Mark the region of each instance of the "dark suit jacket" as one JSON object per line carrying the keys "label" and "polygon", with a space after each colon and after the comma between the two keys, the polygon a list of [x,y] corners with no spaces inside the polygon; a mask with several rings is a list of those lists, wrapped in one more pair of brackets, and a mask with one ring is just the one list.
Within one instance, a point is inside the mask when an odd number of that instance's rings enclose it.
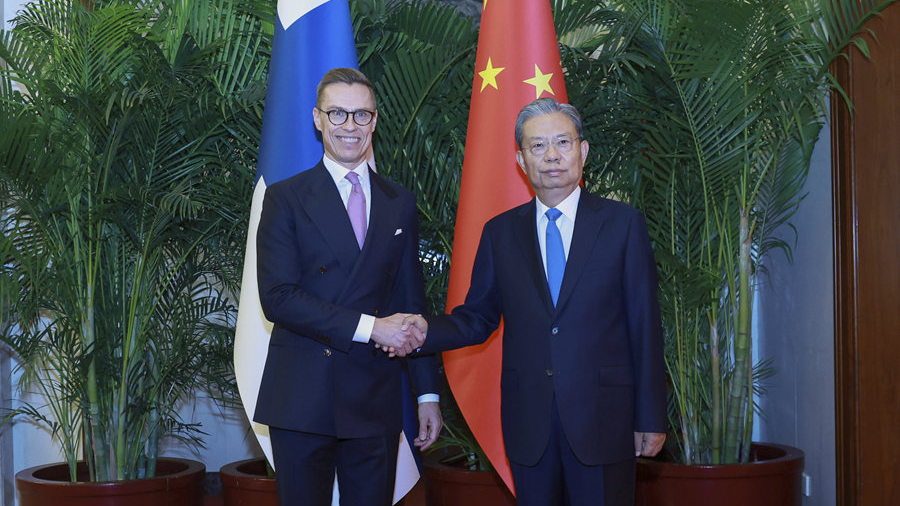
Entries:
{"label": "dark suit jacket", "polygon": [[471,284],[464,304],[454,309],[451,315],[428,317],[429,328],[422,352],[438,351],[484,342],[498,325],[501,315],[504,321],[501,386],[503,433],[508,459],[519,464],[536,465],[549,438],[551,403],[555,395],[562,427],[578,459],[586,465],[606,464],[634,458],[633,431],[666,432],[666,408],[662,333],[658,309],[656,268],[643,215],[627,205],[590,195],[582,189],[571,244],[557,307],[552,305],[538,243],[534,200],[493,218],[485,225],[473,268]]}
{"label": "dark suit jacket", "polygon": [[[331,177],[321,162],[315,167],[267,188],[257,234],[258,278],[261,304],[267,318],[274,324],[254,418],[258,422],[281,428],[347,438],[400,434],[401,426],[401,370],[408,365],[406,360],[390,359],[372,343],[364,344],[351,341],[362,313],[383,317],[398,312],[420,312],[424,310],[424,283],[418,256],[417,211],[413,194],[370,170],[372,202],[368,229],[362,252],[358,247],[347,212]],[[408,360],[411,377],[418,395],[438,391],[435,356]]]}

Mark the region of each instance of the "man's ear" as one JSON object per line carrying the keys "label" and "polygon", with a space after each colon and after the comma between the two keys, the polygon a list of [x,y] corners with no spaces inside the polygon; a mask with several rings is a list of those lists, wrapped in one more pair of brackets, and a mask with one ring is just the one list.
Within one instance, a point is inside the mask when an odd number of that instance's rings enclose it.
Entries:
{"label": "man's ear", "polygon": [[316,129],[320,132],[322,132],[322,127],[318,109],[314,107],[312,111],[313,118]]}
{"label": "man's ear", "polygon": [[524,158],[521,150],[517,150],[516,152],[516,156],[517,162],[523,172],[527,173],[525,170],[524,162]]}

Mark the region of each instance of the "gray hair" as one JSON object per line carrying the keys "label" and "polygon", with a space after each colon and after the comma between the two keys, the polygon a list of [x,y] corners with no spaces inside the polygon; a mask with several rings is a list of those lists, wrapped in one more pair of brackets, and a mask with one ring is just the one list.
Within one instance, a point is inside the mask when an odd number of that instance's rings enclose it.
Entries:
{"label": "gray hair", "polygon": [[523,130],[525,122],[534,117],[558,112],[567,115],[572,122],[579,138],[583,138],[582,120],[579,113],[575,107],[569,104],[560,104],[555,98],[541,98],[533,101],[523,107],[519,113],[515,125],[515,140],[520,150],[522,148],[523,134]]}

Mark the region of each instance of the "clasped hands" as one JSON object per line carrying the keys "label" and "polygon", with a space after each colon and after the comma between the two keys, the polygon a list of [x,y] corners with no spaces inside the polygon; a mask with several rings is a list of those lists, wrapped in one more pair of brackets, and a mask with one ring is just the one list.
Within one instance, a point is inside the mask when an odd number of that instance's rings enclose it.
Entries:
{"label": "clasped hands", "polygon": [[409,355],[422,346],[424,343],[428,325],[422,315],[398,313],[384,318],[376,318],[370,339],[375,342],[377,348],[381,349],[391,357]]}

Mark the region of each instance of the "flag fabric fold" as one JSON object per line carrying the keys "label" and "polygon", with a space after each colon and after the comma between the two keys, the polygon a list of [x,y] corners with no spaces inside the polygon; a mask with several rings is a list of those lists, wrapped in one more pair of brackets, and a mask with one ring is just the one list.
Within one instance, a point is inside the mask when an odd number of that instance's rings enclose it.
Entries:
{"label": "flag fabric fold", "polygon": [[[516,163],[514,125],[519,109],[536,98],[551,97],[562,103],[567,102],[558,44],[549,0],[484,0],[476,59],[450,275],[447,311],[464,302],[483,225],[493,216],[528,201],[533,195],[529,183]],[[509,488],[513,490],[512,479],[502,440],[500,414],[500,380],[503,324],[485,344],[443,353],[445,371],[453,394],[470,428],[493,465]]]}
{"label": "flag fabric fold", "polygon": [[[316,86],[325,73],[335,67],[359,68],[347,0],[278,0],[277,11],[255,187],[252,200],[234,348],[235,374],[241,399],[255,434],[267,459],[272,463],[272,450],[267,426],[252,421],[267,353],[272,324],[266,320],[260,305],[256,271],[256,234],[266,187],[314,166],[323,156],[323,147],[313,123],[312,111],[316,103]],[[401,434],[394,498],[395,503],[409,491],[418,479],[419,475],[409,441]],[[337,502],[337,490],[335,486],[335,506]]]}

